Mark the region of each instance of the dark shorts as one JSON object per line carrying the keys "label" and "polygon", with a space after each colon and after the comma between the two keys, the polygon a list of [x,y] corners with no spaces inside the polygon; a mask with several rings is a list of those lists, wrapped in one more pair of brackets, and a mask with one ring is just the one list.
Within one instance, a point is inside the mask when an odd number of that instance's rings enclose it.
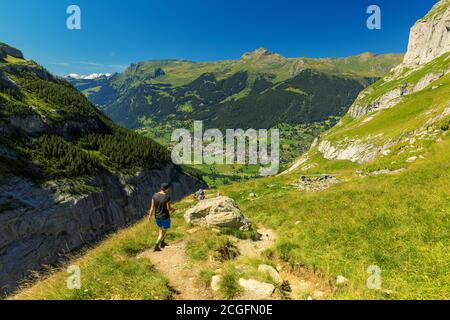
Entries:
{"label": "dark shorts", "polygon": [[168,229],[171,227],[171,220],[170,218],[164,219],[160,219],[156,218],[155,221],[156,225],[161,229],[167,230]]}

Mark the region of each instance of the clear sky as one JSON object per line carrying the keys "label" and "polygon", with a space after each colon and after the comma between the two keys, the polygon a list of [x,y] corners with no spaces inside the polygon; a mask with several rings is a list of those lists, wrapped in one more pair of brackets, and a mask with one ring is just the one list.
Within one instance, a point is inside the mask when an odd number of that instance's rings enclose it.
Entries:
{"label": "clear sky", "polygon": [[[187,59],[197,61],[210,61],[228,59],[239,59],[244,52],[263,47],[287,57],[339,57],[353,55],[368,51],[376,53],[405,52],[410,28],[417,19],[425,15],[437,0],[222,0],[49,0],[42,1],[26,0],[13,0],[2,4],[0,8],[0,40],[21,49],[27,57],[42,64],[54,73],[62,75],[74,72],[84,74],[95,72],[114,72],[123,70],[128,64],[145,60],[168,58]],[[66,8],[73,3],[81,7],[82,29],[69,31],[66,26]],[[373,4],[380,6],[382,14],[382,30],[370,30],[366,27],[367,7]]]}

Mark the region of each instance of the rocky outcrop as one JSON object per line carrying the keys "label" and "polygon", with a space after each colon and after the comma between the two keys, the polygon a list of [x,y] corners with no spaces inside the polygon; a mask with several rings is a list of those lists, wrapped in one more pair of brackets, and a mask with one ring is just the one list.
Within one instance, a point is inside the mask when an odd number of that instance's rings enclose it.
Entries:
{"label": "rocky outcrop", "polygon": [[187,210],[184,216],[187,223],[194,225],[200,225],[208,227],[228,227],[239,228],[243,230],[248,230],[251,225],[250,221],[246,218],[238,207],[233,199],[223,196],[209,199],[201,201],[194,207]]}
{"label": "rocky outcrop", "polygon": [[243,60],[253,60],[257,61],[262,60],[268,60],[273,61],[282,60],[283,58],[281,55],[271,52],[265,48],[259,48],[252,52],[248,52],[243,54],[241,58]]}
{"label": "rocky outcrop", "polygon": [[0,186],[0,293],[8,293],[33,270],[40,270],[42,266],[56,263],[67,254],[99,239],[104,235],[137,220],[145,215],[153,193],[158,190],[162,181],[172,181],[172,199],[177,200],[197,190],[206,186],[190,176],[185,174],[177,167],[171,164],[161,169],[144,171],[132,176],[122,177],[111,175],[105,175],[91,179],[88,183],[100,191],[76,197],[60,193],[61,185],[42,187],[22,178],[14,178],[2,179]]}
{"label": "rocky outcrop", "polygon": [[411,30],[410,34],[408,50],[404,60],[404,65],[413,67],[423,65],[433,60],[446,52],[450,51],[450,0],[441,0],[435,5],[427,16],[416,23]]}
{"label": "rocky outcrop", "polygon": [[330,175],[321,175],[317,176],[302,176],[299,180],[295,185],[300,191],[311,192],[316,192],[324,190],[329,188],[335,184],[339,184],[341,181],[334,176]]}
{"label": "rocky outcrop", "polygon": [[349,114],[354,118],[358,118],[376,110],[381,110],[390,108],[394,106],[400,102],[401,97],[410,93],[410,90],[405,86],[401,86],[390,91],[383,95],[379,98],[372,101],[368,103],[360,103],[361,96],[359,97],[349,110]]}
{"label": "rocky outcrop", "polygon": [[211,288],[213,292],[219,292],[220,290],[220,285],[222,280],[222,276],[220,275],[213,275],[211,279]]}
{"label": "rocky outcrop", "polygon": [[385,144],[380,146],[366,142],[361,141],[357,139],[352,140],[350,139],[345,139],[335,145],[331,144],[328,140],[324,140],[319,144],[318,149],[323,155],[325,159],[334,160],[347,160],[358,163],[366,163],[371,161],[381,154],[385,155],[389,153],[389,149],[393,143],[390,141],[386,142]]}
{"label": "rocky outcrop", "polygon": [[[4,135],[4,136],[17,134],[18,131],[30,137],[37,137],[43,134],[53,135],[57,135],[69,140],[73,139],[82,133],[89,132],[109,132],[107,126],[98,118],[86,118],[80,117],[80,119],[74,120],[56,121],[37,113],[29,113],[31,114],[14,115],[9,117],[7,121],[0,121],[0,130]],[[30,106],[31,110],[35,107]]]}
{"label": "rocky outcrop", "polygon": [[24,57],[21,51],[8,45],[1,42],[0,43],[0,59],[2,59],[6,57],[8,55],[16,58],[23,59],[24,59]]}
{"label": "rocky outcrop", "polygon": [[[400,103],[403,97],[420,91],[424,89],[436,81],[450,73],[450,70],[442,70],[425,74],[417,83],[405,83],[400,85],[384,94],[380,97],[369,102],[360,102],[364,100],[364,96],[369,93],[370,88],[367,90],[362,92],[361,94],[349,110],[349,114],[354,118],[358,118],[374,111],[378,111],[391,108]],[[400,80],[394,78],[393,80]]]}

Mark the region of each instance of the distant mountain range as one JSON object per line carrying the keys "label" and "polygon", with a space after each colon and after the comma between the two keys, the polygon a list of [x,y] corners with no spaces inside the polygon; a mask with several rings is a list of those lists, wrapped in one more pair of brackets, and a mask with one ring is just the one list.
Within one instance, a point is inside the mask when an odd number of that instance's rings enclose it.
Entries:
{"label": "distant mountain range", "polygon": [[368,53],[346,58],[328,58],[320,59],[298,58],[286,58],[262,48],[243,55],[240,60],[230,60],[215,62],[195,62],[183,60],[169,60],[147,61],[133,64],[122,73],[90,80],[73,77],[67,79],[116,122],[132,129],[144,127],[146,119],[160,124],[175,120],[203,120],[208,127],[217,127],[270,128],[280,123],[301,124],[324,121],[331,116],[339,116],[345,114],[359,92],[382,76],[395,66],[401,62],[403,56],[398,54],[377,55]]}

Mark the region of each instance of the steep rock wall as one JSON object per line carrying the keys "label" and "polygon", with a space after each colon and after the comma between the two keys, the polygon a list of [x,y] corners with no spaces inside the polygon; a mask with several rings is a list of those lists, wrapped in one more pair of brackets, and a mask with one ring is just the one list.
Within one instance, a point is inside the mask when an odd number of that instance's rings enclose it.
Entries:
{"label": "steep rock wall", "polygon": [[450,0],[441,0],[435,5],[427,16],[416,23],[412,28],[410,34],[408,50],[404,60],[403,64],[407,66],[418,66],[423,65],[433,60],[446,52],[450,51]]}
{"label": "steep rock wall", "polygon": [[33,270],[40,270],[43,265],[52,265],[69,253],[99,239],[103,236],[143,217],[146,213],[153,193],[157,191],[162,181],[172,181],[172,199],[178,200],[206,185],[182,172],[180,168],[171,164],[159,170],[144,171],[132,177],[120,177],[112,175],[105,175],[91,179],[90,183],[102,189],[102,191],[91,193],[78,198],[58,195],[57,187],[43,187],[21,178],[11,178],[0,183],[0,202],[4,206],[0,210],[0,294],[5,294],[11,291]]}

